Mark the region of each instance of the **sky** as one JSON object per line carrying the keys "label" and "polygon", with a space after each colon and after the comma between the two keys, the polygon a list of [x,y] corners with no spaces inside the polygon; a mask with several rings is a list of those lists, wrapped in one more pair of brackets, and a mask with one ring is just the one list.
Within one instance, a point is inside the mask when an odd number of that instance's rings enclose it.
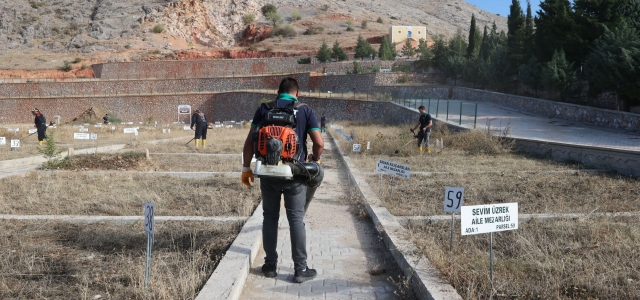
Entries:
{"label": "sky", "polygon": [[[499,14],[504,17],[506,17],[509,15],[509,11],[512,0],[467,0],[465,1],[489,12]],[[539,10],[539,4],[542,0],[530,0],[533,15],[535,16],[537,11]],[[527,0],[520,0],[520,4],[524,14],[526,14]]]}

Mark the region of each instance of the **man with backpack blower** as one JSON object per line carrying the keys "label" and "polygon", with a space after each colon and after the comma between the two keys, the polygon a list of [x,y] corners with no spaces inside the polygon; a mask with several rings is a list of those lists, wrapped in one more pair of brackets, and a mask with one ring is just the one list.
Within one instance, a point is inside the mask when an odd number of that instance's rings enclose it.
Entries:
{"label": "man with backpack blower", "polygon": [[[299,283],[313,279],[317,274],[316,270],[307,268],[306,237],[304,215],[315,190],[320,185],[323,175],[322,167],[317,163],[323,151],[324,144],[316,116],[311,108],[297,100],[299,89],[297,81],[292,78],[284,78],[280,84],[277,98],[273,101],[261,105],[255,113],[249,133],[244,144],[243,155],[242,183],[250,187],[254,179],[254,174],[249,165],[255,153],[256,158],[255,175],[259,177],[263,203],[263,246],[266,256],[262,271],[266,277],[277,277],[277,248],[278,223],[281,198],[284,194],[284,203],[290,228],[291,248],[295,272],[293,281]],[[305,162],[308,152],[306,147],[307,133],[313,142],[311,162]]]}

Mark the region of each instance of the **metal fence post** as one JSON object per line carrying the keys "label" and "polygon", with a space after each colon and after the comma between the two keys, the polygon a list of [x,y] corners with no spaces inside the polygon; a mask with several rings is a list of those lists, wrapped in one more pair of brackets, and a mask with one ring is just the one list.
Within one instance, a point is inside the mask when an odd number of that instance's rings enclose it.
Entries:
{"label": "metal fence post", "polygon": [[439,100],[438,98],[436,113],[436,119],[438,117],[439,107],[440,98]]}
{"label": "metal fence post", "polygon": [[474,129],[476,128],[477,114],[478,103],[476,101],[475,106],[474,122]]}
{"label": "metal fence post", "polygon": [[461,125],[462,111],[463,103],[461,100],[460,105],[460,114],[459,125]]}
{"label": "metal fence post", "polygon": [[447,100],[447,110],[446,121],[448,121],[449,111],[449,104],[450,102],[448,98]]}

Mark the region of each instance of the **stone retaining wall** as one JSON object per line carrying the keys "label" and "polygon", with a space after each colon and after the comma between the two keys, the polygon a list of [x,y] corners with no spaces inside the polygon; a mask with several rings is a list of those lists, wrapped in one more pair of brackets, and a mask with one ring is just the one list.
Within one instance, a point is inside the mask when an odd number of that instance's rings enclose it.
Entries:
{"label": "stone retaining wall", "polygon": [[452,99],[495,103],[496,104],[512,107],[522,111],[533,113],[543,117],[564,119],[570,121],[586,123],[604,127],[622,129],[635,132],[640,131],[640,114],[631,113],[602,109],[560,102],[556,102],[534,98],[484,91],[458,87],[453,87]]}
{"label": "stone retaining wall", "polygon": [[[177,109],[178,105],[188,104],[195,108],[203,109],[212,121],[230,121],[251,120],[260,100],[264,98],[275,99],[275,93],[270,94],[243,92],[230,92],[226,93],[212,93],[173,95],[119,96],[95,97],[83,97],[12,99],[0,100],[0,123],[33,123],[33,116],[29,113],[32,107],[38,107],[49,120],[53,120],[53,116],[59,115],[62,123],[69,122],[89,108],[97,106],[103,109],[126,122],[144,122],[150,117],[161,123],[170,123],[178,121],[189,122],[191,116],[183,115],[178,120]],[[393,109],[397,105],[384,101],[345,100],[336,98],[322,98],[301,96],[300,100],[308,104],[318,115],[325,114],[329,120],[355,120],[359,121],[376,120],[387,120],[395,123],[395,114],[404,114],[402,110]]]}
{"label": "stone retaining wall", "polygon": [[306,91],[309,80],[309,73],[302,73],[298,74],[270,75],[265,76],[204,78],[182,79],[133,80],[94,81],[76,82],[53,82],[0,84],[0,97],[52,97],[82,95],[104,95],[127,94],[153,94],[164,93],[169,94],[229,91],[247,89],[265,89],[276,90],[281,80],[286,77],[293,77],[297,79],[301,88]]}
{"label": "stone retaining wall", "polygon": [[[160,79],[195,78],[208,78],[212,77],[254,75],[273,73],[331,72],[343,74],[348,70],[353,70],[353,62],[335,62],[312,64],[298,64],[299,57],[286,57],[282,58],[240,59],[227,59],[182,61],[155,61],[108,63],[91,65],[96,78],[109,79],[129,79],[152,78]],[[358,62],[364,69],[374,66],[382,68],[391,68],[393,61],[365,61]]]}

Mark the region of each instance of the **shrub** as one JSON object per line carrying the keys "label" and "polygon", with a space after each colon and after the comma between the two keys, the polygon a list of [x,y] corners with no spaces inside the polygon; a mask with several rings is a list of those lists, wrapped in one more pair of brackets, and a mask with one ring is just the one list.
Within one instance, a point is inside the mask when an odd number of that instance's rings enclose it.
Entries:
{"label": "shrub", "polygon": [[47,169],[53,169],[61,167],[65,167],[64,166],[68,160],[67,158],[61,158],[62,151],[57,148],[54,141],[54,133],[49,133],[45,139],[45,144],[44,148],[38,148],[38,150],[48,161],[42,164],[42,168]]}
{"label": "shrub", "polygon": [[404,76],[399,77],[397,80],[398,83],[406,83],[408,82],[408,78],[405,74]]}
{"label": "shrub", "polygon": [[381,17],[377,17],[379,18],[375,21],[378,23],[381,23],[382,25],[383,21]]}
{"label": "shrub", "polygon": [[162,24],[158,24],[153,27],[153,32],[156,33],[161,33],[165,31],[165,26]]}
{"label": "shrub", "polygon": [[79,69],[84,70],[88,68],[89,67],[85,64],[82,64],[81,68]]}
{"label": "shrub", "polygon": [[394,20],[399,20],[399,18],[394,16],[389,17]]}
{"label": "shrub", "polygon": [[269,13],[276,13],[277,11],[277,9],[275,5],[271,4],[267,4],[263,6],[262,5],[261,11],[265,16]]}
{"label": "shrub", "polygon": [[71,71],[72,69],[72,67],[71,62],[64,60],[63,62],[63,66],[61,68],[62,71],[67,72]]}
{"label": "shrub", "polygon": [[349,25],[346,30],[347,31],[354,31],[354,28]]}
{"label": "shrub", "polygon": [[361,27],[362,29],[366,29],[367,27],[368,22],[367,20],[363,20],[361,23]]}
{"label": "shrub", "polygon": [[78,63],[82,61],[82,58],[78,57],[77,57],[71,62],[74,63]]}
{"label": "shrub", "polygon": [[297,11],[293,11],[291,17],[293,21],[301,20],[301,16],[300,15]]}
{"label": "shrub", "polygon": [[295,29],[289,25],[285,25],[287,26],[278,27],[274,30],[272,32],[272,36],[291,37],[293,37],[297,36],[297,33]]}
{"label": "shrub", "polygon": [[247,50],[252,51],[257,51],[257,46],[255,45],[250,45],[247,49]]}
{"label": "shrub", "polygon": [[299,65],[300,64],[310,64],[311,62],[311,58],[309,57],[307,58],[301,58],[297,61]]}
{"label": "shrub", "polygon": [[250,24],[254,22],[255,20],[255,16],[252,14],[248,14],[244,16],[244,23],[246,24]]}
{"label": "shrub", "polygon": [[157,49],[155,50],[154,50],[150,53],[157,55],[161,54],[161,51]]}
{"label": "shrub", "polygon": [[326,12],[329,8],[330,7],[329,4],[324,4],[321,8],[321,10]]}
{"label": "shrub", "polygon": [[308,27],[303,33],[303,35],[313,35],[317,34],[316,29],[312,27]]}

